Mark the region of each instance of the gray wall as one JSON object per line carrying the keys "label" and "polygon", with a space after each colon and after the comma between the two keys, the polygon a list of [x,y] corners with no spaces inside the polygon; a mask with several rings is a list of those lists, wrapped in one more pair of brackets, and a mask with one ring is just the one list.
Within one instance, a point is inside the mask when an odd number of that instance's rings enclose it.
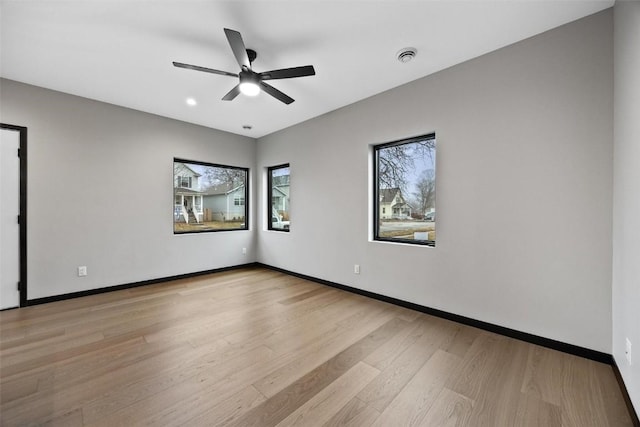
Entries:
{"label": "gray wall", "polygon": [[[32,299],[242,264],[255,261],[253,231],[210,233],[203,235],[173,235],[173,157],[254,168],[256,140],[6,80],[1,80],[1,122],[28,127],[28,298]],[[80,264],[88,266],[88,277],[77,277],[77,268]],[[247,256],[242,254],[242,247],[248,248]]]}
{"label": "gray wall", "polygon": [[[263,263],[603,352],[611,353],[611,333],[613,97],[612,10],[607,10],[260,139],[257,146],[259,188],[264,189],[265,167],[287,162],[291,164],[291,233],[267,232],[265,223],[259,223],[257,260]],[[437,136],[437,248],[370,242],[371,214],[370,145],[435,131]],[[361,265],[361,275],[353,274],[354,263]],[[265,210],[263,195],[259,212]]]}
{"label": "gray wall", "polygon": [[[615,23],[614,38],[615,89],[614,118],[615,141],[614,146],[614,193],[613,216],[613,354],[624,380],[631,398],[636,408],[640,410],[640,2],[617,1],[615,5],[614,14]],[[628,336],[632,343],[633,365],[629,366],[625,357],[625,340]]]}
{"label": "gray wall", "polygon": [[[611,9],[475,59],[293,127],[255,141],[251,139],[9,81],[1,80],[1,121],[29,127],[29,295],[31,299],[257,261],[447,311],[609,353],[612,341],[613,47],[613,17]],[[436,248],[370,242],[371,217],[370,146],[374,144],[435,131],[438,138],[438,240]],[[252,217],[249,231],[179,236],[172,235],[172,157],[252,167]],[[637,294],[627,289],[638,274],[628,263],[618,268],[619,261],[637,255],[638,249],[622,237],[621,222],[616,222],[615,355],[620,364],[619,337],[629,335],[638,343]],[[291,233],[265,231],[265,167],[291,162]],[[617,218],[637,212],[636,191],[626,190],[625,182],[637,182],[637,162],[617,153]],[[621,115],[615,124],[632,129],[616,141],[621,150],[637,152],[637,128]],[[626,73],[617,88],[637,84],[633,73]],[[617,101],[616,107],[637,111],[637,101]],[[637,371],[625,370],[637,397]],[[78,279],[75,267],[87,264],[89,276]],[[352,274],[355,263],[362,265],[361,275]],[[615,46],[632,46],[623,40]]]}

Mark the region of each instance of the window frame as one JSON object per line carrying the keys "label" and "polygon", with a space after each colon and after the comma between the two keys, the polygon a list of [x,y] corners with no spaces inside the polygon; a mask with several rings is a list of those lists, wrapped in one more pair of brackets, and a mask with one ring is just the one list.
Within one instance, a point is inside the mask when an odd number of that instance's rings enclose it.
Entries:
{"label": "window frame", "polygon": [[267,167],[267,207],[266,211],[267,217],[267,229],[270,231],[286,232],[290,232],[290,227],[282,228],[274,227],[272,219],[273,199],[272,189],[273,187],[272,183],[273,179],[273,171],[281,169],[289,168],[289,178],[291,173],[290,167],[290,163],[285,163],[283,164]]}
{"label": "window frame", "polygon": [[[179,184],[178,188],[191,188],[192,184],[192,177],[182,176],[178,176]],[[186,181],[186,186],[185,184]]]}
{"label": "window frame", "polygon": [[[174,187],[172,190],[173,208],[173,235],[180,235],[207,233],[224,232],[245,231],[249,230],[250,212],[249,206],[250,184],[250,168],[244,167],[220,164],[174,157],[172,162],[174,171],[173,177]],[[175,218],[176,212],[176,190],[192,187],[181,187],[184,176],[177,176],[175,172],[176,163],[181,163],[187,165],[197,165],[207,167],[227,169],[242,171],[244,175],[244,221],[242,227],[234,228],[219,228],[221,229],[208,228],[197,230],[191,230],[177,231]],[[200,205],[204,214],[204,198]],[[180,185],[176,188],[176,178],[177,177]],[[187,177],[189,182],[192,183],[191,177]]]}
{"label": "window frame", "polygon": [[[389,142],[372,145],[373,177],[373,195],[372,199],[373,209],[372,237],[373,241],[415,245],[419,246],[436,247],[436,240],[421,240],[384,237],[380,237],[380,196],[379,173],[379,151],[390,147],[414,143],[427,140],[434,140],[435,144],[434,152],[437,147],[436,133],[432,132],[423,135],[401,139]],[[434,171],[436,166],[434,162]]]}

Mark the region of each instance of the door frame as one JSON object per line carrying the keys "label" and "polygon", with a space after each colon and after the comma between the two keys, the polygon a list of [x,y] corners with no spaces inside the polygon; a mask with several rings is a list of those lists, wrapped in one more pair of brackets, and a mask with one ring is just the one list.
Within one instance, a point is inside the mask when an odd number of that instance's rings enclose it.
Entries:
{"label": "door frame", "polygon": [[23,307],[27,305],[27,127],[8,124],[0,123],[0,128],[19,132],[19,198],[19,251],[20,267],[19,306]]}

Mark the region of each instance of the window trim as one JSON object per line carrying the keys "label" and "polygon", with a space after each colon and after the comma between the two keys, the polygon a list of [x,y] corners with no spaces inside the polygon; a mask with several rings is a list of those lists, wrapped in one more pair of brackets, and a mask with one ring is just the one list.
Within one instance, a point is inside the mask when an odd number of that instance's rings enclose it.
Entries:
{"label": "window trim", "polygon": [[[179,185],[178,188],[191,188],[192,186],[192,177],[184,176],[178,176],[179,181]],[[186,181],[186,186],[185,184]]]}
{"label": "window trim", "polygon": [[373,241],[422,246],[432,247],[436,246],[436,240],[420,240],[379,237],[380,209],[379,201],[380,199],[380,194],[378,180],[379,176],[379,167],[378,154],[380,150],[390,147],[413,143],[426,140],[436,140],[436,133],[432,132],[423,135],[401,139],[389,142],[372,145],[373,177],[373,193],[372,191],[373,216],[372,231]]}
{"label": "window trim", "polygon": [[272,192],[272,185],[273,171],[280,169],[289,168],[289,174],[290,172],[290,163],[283,164],[267,167],[267,207],[266,211],[267,225],[267,230],[271,231],[284,232],[289,232],[291,228],[279,228],[273,227],[272,215],[272,211],[273,207],[272,202],[273,197]]}
{"label": "window trim", "polygon": [[250,202],[249,198],[250,192],[250,169],[246,167],[243,167],[228,165],[206,162],[174,157],[172,164],[175,169],[175,163],[180,163],[191,164],[209,167],[229,169],[239,170],[245,173],[244,191],[245,195],[244,214],[244,227],[227,229],[210,229],[198,230],[176,231],[175,224],[176,189],[185,187],[175,187],[175,174],[174,177],[174,187],[172,191],[174,218],[172,222],[173,234],[175,236],[192,234],[209,233],[226,232],[245,231],[249,230],[250,212],[249,206]]}

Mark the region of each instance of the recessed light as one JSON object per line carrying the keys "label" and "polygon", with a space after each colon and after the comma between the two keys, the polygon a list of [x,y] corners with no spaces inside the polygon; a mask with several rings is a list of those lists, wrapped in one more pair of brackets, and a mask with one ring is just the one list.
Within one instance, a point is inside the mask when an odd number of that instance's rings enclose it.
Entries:
{"label": "recessed light", "polygon": [[195,106],[197,105],[197,101],[194,98],[190,97],[186,99],[186,101],[187,105],[191,106]]}
{"label": "recessed light", "polygon": [[406,63],[412,60],[417,54],[417,49],[416,49],[412,47],[407,47],[402,49],[397,52],[397,60],[403,63]]}

